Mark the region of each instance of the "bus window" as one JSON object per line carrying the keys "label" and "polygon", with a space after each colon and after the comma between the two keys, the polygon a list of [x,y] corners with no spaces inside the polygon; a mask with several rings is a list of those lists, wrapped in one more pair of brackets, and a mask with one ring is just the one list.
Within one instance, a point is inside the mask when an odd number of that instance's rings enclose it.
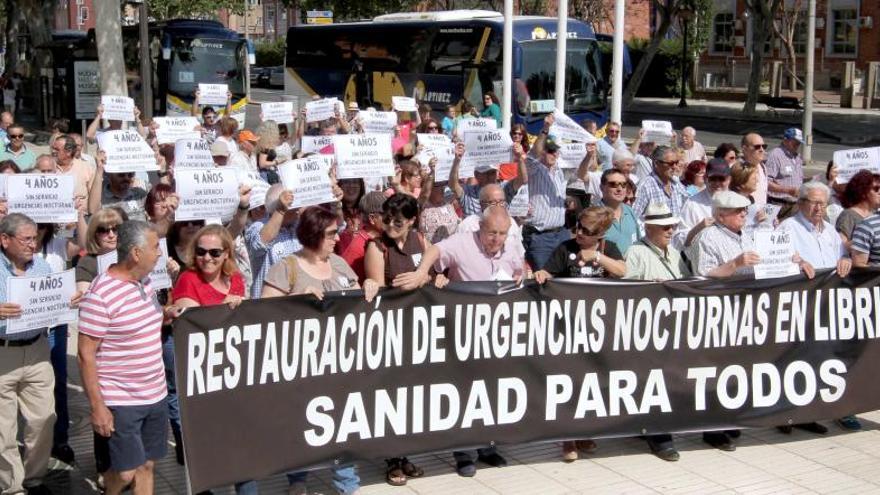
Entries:
{"label": "bus window", "polygon": [[483,28],[440,28],[434,38],[425,73],[452,75],[461,73],[466,66],[472,63],[476,55],[482,36]]}
{"label": "bus window", "polygon": [[[604,84],[601,73],[601,60],[598,46],[595,41],[571,39],[567,41],[566,74],[566,93],[565,112],[575,112],[603,108],[605,104]],[[541,40],[521,42],[523,56],[521,81],[525,84],[530,100],[554,100],[555,89],[556,40]]]}
{"label": "bus window", "polygon": [[243,42],[232,40],[217,40],[187,39],[179,38],[174,40],[171,61],[168,85],[169,92],[180,96],[193,94],[199,83],[208,83],[227,84],[231,92],[235,94],[244,94],[244,63],[245,59],[241,58]]}
{"label": "bus window", "polygon": [[313,29],[305,28],[294,33],[298,38],[291,41],[287,65],[294,68],[312,68],[351,71],[355,61],[361,62],[366,70],[379,71],[421,73],[424,69],[429,37],[427,30],[419,28],[406,28],[396,27],[381,31],[381,36],[377,36],[377,30],[363,29],[354,26],[350,29],[336,28]]}

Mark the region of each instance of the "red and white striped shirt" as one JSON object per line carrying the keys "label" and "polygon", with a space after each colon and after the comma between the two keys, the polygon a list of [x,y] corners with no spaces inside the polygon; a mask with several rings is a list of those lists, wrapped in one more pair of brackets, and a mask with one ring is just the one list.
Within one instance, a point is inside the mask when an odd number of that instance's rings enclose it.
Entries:
{"label": "red and white striped shirt", "polygon": [[167,396],[167,390],[162,355],[161,331],[163,312],[148,279],[142,282],[117,280],[107,272],[95,278],[79,305],[79,332],[102,340],[97,351],[97,372],[100,391],[107,406],[128,406],[153,404]]}

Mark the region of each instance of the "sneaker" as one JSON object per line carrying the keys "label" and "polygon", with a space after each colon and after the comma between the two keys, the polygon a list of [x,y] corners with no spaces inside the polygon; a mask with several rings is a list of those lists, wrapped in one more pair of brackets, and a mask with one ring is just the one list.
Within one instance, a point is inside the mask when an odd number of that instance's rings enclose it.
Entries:
{"label": "sneaker", "polygon": [[52,457],[66,464],[71,465],[75,462],[75,456],[74,452],[71,447],[67,444],[59,444],[54,446],[51,451],[51,457]]}
{"label": "sneaker", "polygon": [[858,419],[853,415],[851,415],[838,419],[837,422],[843,429],[850,431],[858,431],[862,429],[862,425]]}
{"label": "sneaker", "polygon": [[458,461],[456,464],[456,471],[459,476],[466,477],[473,477],[477,470],[475,464],[471,461]]}

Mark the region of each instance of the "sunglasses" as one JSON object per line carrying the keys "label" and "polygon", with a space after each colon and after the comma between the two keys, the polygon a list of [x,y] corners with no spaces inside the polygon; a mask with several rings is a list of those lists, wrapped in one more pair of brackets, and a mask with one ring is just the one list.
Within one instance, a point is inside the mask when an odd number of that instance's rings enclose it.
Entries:
{"label": "sunglasses", "polygon": [[618,134],[621,132],[618,130],[608,130],[607,129],[606,134]]}
{"label": "sunglasses", "polygon": [[627,187],[627,182],[617,182],[609,181],[604,184],[604,185],[612,189],[623,189]]}
{"label": "sunglasses", "polygon": [[219,248],[207,249],[200,247],[195,247],[195,255],[198,257],[204,257],[207,253],[210,257],[215,259],[221,257],[224,253],[226,249]]}
{"label": "sunglasses", "polygon": [[201,227],[204,225],[204,221],[200,220],[190,220],[186,221],[182,221],[178,222],[182,227]]}
{"label": "sunglasses", "polygon": [[674,225],[665,225],[659,226],[662,230],[667,231],[674,229],[677,226],[673,224]]}
{"label": "sunglasses", "polygon": [[389,215],[385,215],[382,220],[384,224],[389,225],[393,225],[397,227],[402,227],[408,220],[404,218],[394,218]]}
{"label": "sunglasses", "polygon": [[428,125],[427,130],[436,130],[440,129],[436,126],[432,125],[433,126],[429,126]]}
{"label": "sunglasses", "polygon": [[711,176],[708,176],[708,180],[711,182],[724,182],[727,178],[727,176],[721,175],[715,175]]}
{"label": "sunglasses", "polygon": [[767,145],[765,144],[753,144],[755,145],[750,145],[753,149],[758,150],[758,149],[765,150],[767,149]]}
{"label": "sunglasses", "polygon": [[96,234],[101,235],[106,235],[111,233],[113,234],[117,234],[118,232],[118,227],[114,226],[110,227],[100,227],[96,228]]}
{"label": "sunglasses", "polygon": [[8,137],[11,139],[22,139],[24,138],[24,134],[8,134]]}
{"label": "sunglasses", "polygon": [[581,224],[578,224],[576,229],[578,234],[582,234],[586,236],[593,237],[604,237],[603,232],[596,230],[591,230]]}

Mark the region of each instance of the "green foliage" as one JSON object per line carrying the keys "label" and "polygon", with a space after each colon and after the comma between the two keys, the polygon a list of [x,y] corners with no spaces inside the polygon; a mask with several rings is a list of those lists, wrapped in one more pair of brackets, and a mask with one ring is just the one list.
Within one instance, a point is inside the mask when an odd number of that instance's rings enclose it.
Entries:
{"label": "green foliage", "polygon": [[285,48],[285,38],[281,37],[274,41],[265,41],[256,43],[255,47],[256,65],[260,67],[280,66],[284,64]]}
{"label": "green foliage", "polygon": [[178,18],[215,18],[219,9],[226,9],[235,14],[243,14],[244,0],[147,0],[150,17],[157,20],[164,20]]}

